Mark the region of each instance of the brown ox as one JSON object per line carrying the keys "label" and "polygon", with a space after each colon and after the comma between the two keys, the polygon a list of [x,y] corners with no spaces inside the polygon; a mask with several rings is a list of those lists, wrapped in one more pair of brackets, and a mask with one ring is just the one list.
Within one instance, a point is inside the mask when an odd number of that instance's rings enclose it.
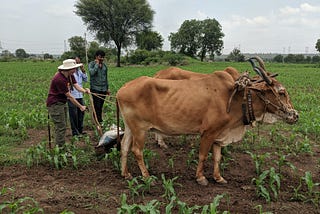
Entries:
{"label": "brown ox", "polygon": [[[196,79],[203,78],[211,74],[206,74],[193,72],[176,67],[171,67],[157,72],[154,76],[154,78],[163,79],[179,80],[186,79]],[[159,146],[167,149],[168,147],[164,141],[164,139],[165,135],[159,133],[155,133],[155,138]],[[235,68],[231,67],[227,67],[224,71],[230,74],[234,79],[235,80],[239,77],[239,73]]]}
{"label": "brown ox", "polygon": [[245,132],[245,125],[250,123],[254,120],[260,121],[267,112],[283,119],[288,123],[295,123],[298,119],[298,114],[294,109],[286,90],[276,79],[269,77],[263,69],[257,68],[259,75],[264,78],[264,82],[259,81],[253,82],[243,80],[246,84],[240,84],[242,78],[236,81],[228,72],[218,71],[201,79],[181,80],[174,80],[158,79],[147,77],[140,77],[125,84],[117,93],[118,104],[125,124],[125,132],[121,144],[121,164],[122,176],[129,179],[132,175],[128,172],[127,163],[128,154],[130,146],[143,176],[148,178],[149,174],[144,162],[143,152],[145,137],[148,130],[153,130],[168,135],[191,134],[201,134],[198,165],[196,172],[197,183],[206,186],[208,182],[204,175],[204,162],[212,145],[213,151],[213,178],[220,183],[226,183],[225,179],[220,174],[219,165],[221,158],[221,147],[241,140]]}

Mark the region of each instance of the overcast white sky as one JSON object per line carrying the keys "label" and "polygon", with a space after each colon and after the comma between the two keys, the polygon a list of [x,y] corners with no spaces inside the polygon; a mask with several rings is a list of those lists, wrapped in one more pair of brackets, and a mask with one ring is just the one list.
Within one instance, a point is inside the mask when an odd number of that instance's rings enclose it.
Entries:
{"label": "overcast white sky", "polygon": [[[228,54],[235,48],[240,48],[242,53],[317,53],[315,45],[320,36],[320,0],[314,0],[200,0],[148,0],[155,13],[153,24],[153,30],[159,32],[165,40],[163,49],[169,50],[168,36],[172,32],[177,32],[183,21],[193,19],[202,20],[208,18],[214,18],[222,25],[222,30],[225,35],[223,53]],[[27,53],[40,53],[61,54],[70,47],[64,42],[74,36],[84,36],[86,29],[81,18],[74,14],[76,0],[0,0],[0,50],[8,50],[12,52],[19,48],[25,49]],[[88,41],[92,41],[94,36],[87,32]]]}

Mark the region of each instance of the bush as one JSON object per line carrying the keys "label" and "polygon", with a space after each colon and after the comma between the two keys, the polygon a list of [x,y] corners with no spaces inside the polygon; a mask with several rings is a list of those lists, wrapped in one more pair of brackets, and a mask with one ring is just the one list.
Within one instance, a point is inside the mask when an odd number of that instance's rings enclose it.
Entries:
{"label": "bush", "polygon": [[184,57],[180,54],[178,54],[170,52],[168,53],[166,53],[163,58],[167,63],[168,61],[168,64],[172,66],[177,66],[175,65],[181,64],[184,59]]}
{"label": "bush", "polygon": [[149,55],[149,51],[145,50],[140,50],[138,49],[134,51],[135,52],[130,53],[130,55],[128,59],[129,63],[132,64],[141,64],[148,58],[150,54]]}
{"label": "bush", "polygon": [[140,64],[144,65],[157,64],[161,64],[163,63],[168,64],[172,66],[180,65],[184,65],[188,64],[187,60],[185,59],[184,55],[173,53],[175,52],[167,51],[155,51],[139,50],[140,49],[133,51],[129,54],[129,56],[124,57],[123,60],[128,60],[126,61],[130,64]]}

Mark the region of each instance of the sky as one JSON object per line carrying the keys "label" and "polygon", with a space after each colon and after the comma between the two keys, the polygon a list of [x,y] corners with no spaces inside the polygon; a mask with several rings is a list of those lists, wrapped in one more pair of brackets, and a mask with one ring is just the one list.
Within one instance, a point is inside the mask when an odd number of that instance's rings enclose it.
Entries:
{"label": "sky", "polygon": [[[320,0],[314,0],[200,0],[147,0],[154,12],[153,30],[159,32],[164,39],[163,50],[170,50],[170,44],[168,40],[169,33],[176,33],[183,22],[190,19],[203,20],[208,18],[217,20],[220,24],[225,35],[223,39],[224,45],[223,54],[229,54],[234,48],[238,48],[243,53],[277,53],[281,54],[316,53],[315,45],[320,36]],[[14,53],[16,49],[23,48],[26,52],[39,54],[46,53],[59,55],[69,49],[68,39],[74,36],[85,36],[89,42],[94,40],[94,34],[88,31],[81,18],[74,13],[76,0],[0,0],[0,52],[7,50]]]}

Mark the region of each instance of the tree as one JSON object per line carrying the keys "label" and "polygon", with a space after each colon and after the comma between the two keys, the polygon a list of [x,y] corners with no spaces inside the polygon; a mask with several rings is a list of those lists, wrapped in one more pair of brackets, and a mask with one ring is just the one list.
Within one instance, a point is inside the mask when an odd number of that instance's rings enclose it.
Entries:
{"label": "tree", "polygon": [[153,20],[154,11],[151,8],[149,4],[146,0],[94,0],[96,1],[88,0],[78,0],[75,5],[76,9],[75,13],[80,16],[91,32],[96,33],[96,36],[99,41],[106,44],[113,41],[117,48],[117,67],[120,67],[120,63],[121,49],[128,46],[134,42],[135,35],[144,30],[151,28],[151,24]]}
{"label": "tree", "polygon": [[177,33],[170,33],[169,40],[171,43],[171,49],[173,50],[191,57],[195,57],[197,53],[199,45],[199,41],[200,31],[199,21],[195,20],[185,20],[179,28]]}
{"label": "tree", "polygon": [[72,51],[67,51],[63,53],[60,58],[62,59],[60,60],[71,59],[75,57],[75,55],[73,51]]}
{"label": "tree", "polygon": [[85,39],[80,36],[75,36],[68,39],[68,40],[71,52],[72,51],[74,55],[75,56],[73,57],[78,56],[83,59],[85,58]]}
{"label": "tree", "polygon": [[8,50],[3,50],[1,55],[3,56],[1,57],[8,58],[12,58],[15,56]]}
{"label": "tree", "polygon": [[320,61],[320,56],[318,56],[316,55],[312,57],[312,63],[319,63]]}
{"label": "tree", "polygon": [[43,57],[45,59],[53,59],[53,55],[48,54],[50,53],[45,53]]}
{"label": "tree", "polygon": [[96,51],[100,49],[100,46],[98,42],[94,41],[93,41],[89,43],[88,54],[89,61],[93,60],[95,59],[95,55]]}
{"label": "tree", "polygon": [[18,58],[22,58],[20,59],[25,58],[29,57],[29,53],[28,55],[25,50],[20,48],[21,49],[17,49],[15,52],[15,56]]}
{"label": "tree", "polygon": [[88,54],[89,61],[94,60],[95,58],[95,54],[97,50],[102,50],[104,51],[106,55],[104,56],[108,59],[110,59],[112,55],[116,56],[117,55],[117,51],[114,49],[109,49],[102,46],[97,42],[95,41],[93,41],[89,43]]}
{"label": "tree", "polygon": [[228,61],[243,62],[245,61],[245,57],[238,48],[234,48],[232,52],[231,51],[227,58]]}
{"label": "tree", "polygon": [[319,53],[320,51],[320,39],[318,39],[316,43],[315,47]]}
{"label": "tree", "polygon": [[295,63],[301,63],[305,62],[305,58],[303,54],[298,54],[296,55],[295,56]]}
{"label": "tree", "polygon": [[169,37],[171,44],[171,49],[187,55],[192,57],[199,56],[202,62],[207,55],[214,59],[214,54],[221,55],[221,51],[223,47],[223,43],[222,38],[224,35],[222,32],[221,26],[217,20],[213,19],[206,19],[202,21],[194,20],[187,20],[183,22],[177,33],[171,33]]}
{"label": "tree", "polygon": [[295,63],[296,61],[296,56],[293,54],[288,54],[285,58],[284,56],[284,61],[287,63]]}
{"label": "tree", "polygon": [[282,63],[284,61],[284,57],[283,56],[279,54],[280,55],[276,55],[273,59],[274,62]]}
{"label": "tree", "polygon": [[221,26],[217,20],[213,19],[206,19],[201,22],[201,27],[200,46],[200,50],[199,55],[202,62],[204,58],[208,53],[210,57],[213,60],[216,53],[218,56],[221,55],[221,51],[223,47],[223,43],[222,38],[225,35],[222,33],[222,29]]}
{"label": "tree", "polygon": [[148,30],[146,31],[144,31],[136,35],[136,44],[138,48],[139,49],[143,49],[148,50],[148,51],[161,49],[163,44],[163,39],[161,35],[157,32]]}

